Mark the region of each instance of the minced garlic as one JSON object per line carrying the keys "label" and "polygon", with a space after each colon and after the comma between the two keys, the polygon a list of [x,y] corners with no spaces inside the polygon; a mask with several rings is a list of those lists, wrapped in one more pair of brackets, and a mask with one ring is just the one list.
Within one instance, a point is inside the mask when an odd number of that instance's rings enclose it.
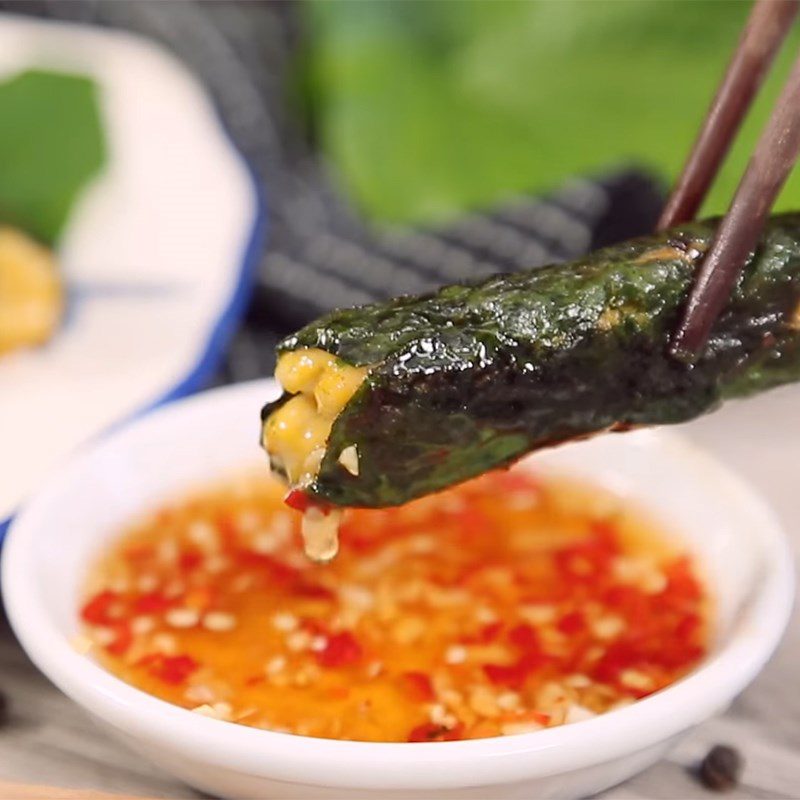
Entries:
{"label": "minced garlic", "polygon": [[338,459],[338,463],[342,465],[350,474],[356,477],[359,475],[359,465],[358,454],[356,445],[350,445],[342,450]]}

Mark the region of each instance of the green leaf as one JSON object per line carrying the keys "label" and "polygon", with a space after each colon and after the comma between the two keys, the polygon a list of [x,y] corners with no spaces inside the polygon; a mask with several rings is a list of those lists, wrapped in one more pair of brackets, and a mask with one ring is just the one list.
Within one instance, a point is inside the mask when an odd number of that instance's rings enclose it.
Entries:
{"label": "green leaf", "polygon": [[0,221],[16,225],[48,243],[52,243],[59,235],[79,192],[104,164],[105,148],[99,110],[96,85],[88,78],[76,75],[31,70],[19,74],[0,84]]}
{"label": "green leaf", "polygon": [[[336,3],[314,0],[307,9],[312,33],[310,99],[316,110],[323,147],[334,160],[352,196],[367,213],[380,220],[433,221],[519,193],[544,191],[571,175],[603,172],[627,163],[647,166],[668,183],[680,169],[751,7],[742,2],[575,0],[484,0],[409,2],[402,0],[342,0]],[[715,188],[706,211],[723,212],[734,191],[759,132],[800,42],[800,32],[793,32]],[[800,179],[788,184],[778,208],[800,208]]]}

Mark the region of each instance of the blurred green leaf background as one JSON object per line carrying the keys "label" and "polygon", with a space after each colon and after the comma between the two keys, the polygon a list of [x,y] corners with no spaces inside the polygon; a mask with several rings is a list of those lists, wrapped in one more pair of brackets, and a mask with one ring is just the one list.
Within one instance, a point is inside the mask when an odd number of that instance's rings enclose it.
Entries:
{"label": "blurred green leaf background", "polygon": [[30,69],[0,83],[0,222],[16,225],[49,244],[57,238],[80,191],[102,167],[105,159],[105,149],[96,86],[90,79],[81,76]]}
{"label": "blurred green leaf background", "polygon": [[[652,0],[424,0],[314,0],[306,7],[312,43],[304,66],[305,86],[313,106],[322,147],[333,160],[356,203],[373,219],[389,221],[433,221],[519,193],[544,191],[573,174],[599,174],[631,163],[647,168],[668,185],[681,166],[749,12],[749,2]],[[706,206],[705,212],[722,212],[734,190],[755,141],[800,42],[796,32],[790,38]],[[778,205],[800,209],[800,174],[791,178]]]}

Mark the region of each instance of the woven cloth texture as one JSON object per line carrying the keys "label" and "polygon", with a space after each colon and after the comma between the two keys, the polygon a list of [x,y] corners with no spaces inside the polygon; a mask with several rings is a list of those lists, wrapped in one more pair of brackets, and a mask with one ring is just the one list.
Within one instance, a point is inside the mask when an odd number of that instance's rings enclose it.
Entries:
{"label": "woven cloth texture", "polygon": [[651,230],[664,199],[654,178],[639,169],[623,168],[599,177],[570,177],[546,196],[514,197],[495,207],[467,213],[447,226],[435,228],[376,227],[360,216],[339,187],[333,167],[315,147],[309,130],[292,113],[285,92],[293,55],[303,42],[302,16],[297,3],[188,0],[165,2],[122,0],[0,0],[0,10],[126,29],[158,41],[172,51],[206,85],[234,142],[248,161],[266,199],[269,239],[259,263],[250,309],[231,345],[216,382],[237,381],[271,373],[274,366],[273,346],[284,335],[332,308],[366,303],[399,294],[425,292],[447,283],[475,280],[496,272],[512,271],[575,258],[590,249]]}

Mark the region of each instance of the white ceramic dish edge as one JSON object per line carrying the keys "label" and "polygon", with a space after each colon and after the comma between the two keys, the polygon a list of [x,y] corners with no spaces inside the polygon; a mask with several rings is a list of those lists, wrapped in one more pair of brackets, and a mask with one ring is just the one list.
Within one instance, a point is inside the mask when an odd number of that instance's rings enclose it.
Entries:
{"label": "white ceramic dish edge", "polygon": [[[132,33],[71,22],[35,19],[3,12],[0,16],[0,79],[31,66],[88,75],[97,82],[109,155],[108,166],[80,197],[59,245],[59,260],[67,281],[71,307],[61,331],[43,348],[6,355],[0,362],[0,439],[17,457],[15,468],[5,469],[0,487],[0,541],[8,519],[39,483],[75,446],[135,414],[200,388],[213,374],[244,309],[266,230],[265,202],[261,187],[227,132],[207,91],[175,56],[158,43]],[[61,398],[59,424],[45,427],[53,396]]]}

